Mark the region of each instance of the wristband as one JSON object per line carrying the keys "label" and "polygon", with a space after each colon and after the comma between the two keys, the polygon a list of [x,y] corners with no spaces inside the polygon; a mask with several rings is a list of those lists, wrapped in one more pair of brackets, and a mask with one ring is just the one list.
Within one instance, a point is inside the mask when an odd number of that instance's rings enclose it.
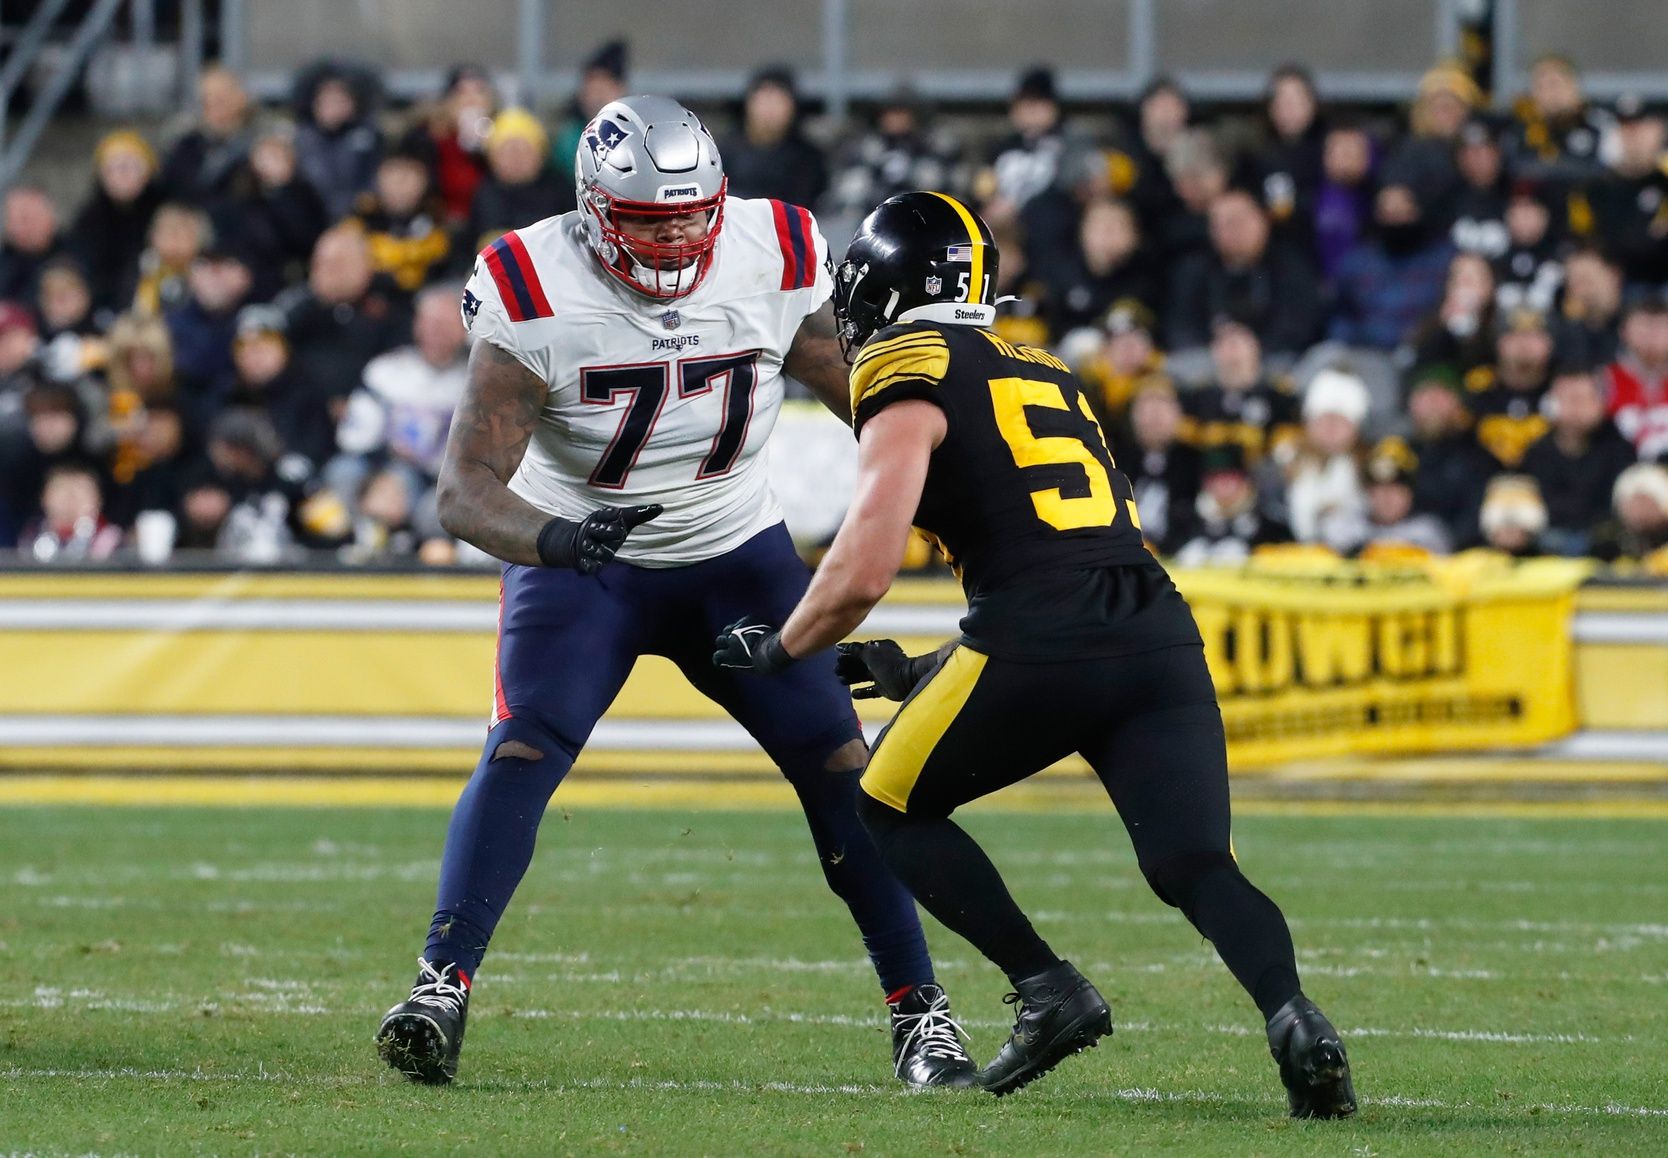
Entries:
{"label": "wristband", "polygon": [[759,659],[757,669],[767,675],[776,675],[797,661],[795,657],[788,653],[781,641],[781,633],[777,631],[771,633],[760,645]]}
{"label": "wristband", "polygon": [[536,541],[536,550],[542,565],[552,568],[570,568],[575,565],[577,557],[577,543],[580,524],[558,517],[553,517],[541,528]]}

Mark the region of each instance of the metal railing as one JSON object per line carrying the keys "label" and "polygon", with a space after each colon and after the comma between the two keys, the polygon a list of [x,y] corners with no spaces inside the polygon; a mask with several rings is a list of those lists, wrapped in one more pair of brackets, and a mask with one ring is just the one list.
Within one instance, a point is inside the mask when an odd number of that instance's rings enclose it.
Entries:
{"label": "metal railing", "polygon": [[[69,0],[40,0],[17,33],[0,74],[0,193],[17,179],[54,116],[73,89],[95,52],[104,44],[123,5],[129,5],[133,44],[147,50],[155,43],[155,0],[96,0],[73,27],[43,84],[34,94],[29,110],[13,134],[8,115],[9,105],[26,78],[44,59]],[[200,6],[202,0],[189,0]]]}

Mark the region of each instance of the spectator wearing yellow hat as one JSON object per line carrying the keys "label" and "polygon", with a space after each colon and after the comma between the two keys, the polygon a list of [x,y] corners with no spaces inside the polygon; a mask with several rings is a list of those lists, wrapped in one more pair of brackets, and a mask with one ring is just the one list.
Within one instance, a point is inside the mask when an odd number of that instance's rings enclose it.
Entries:
{"label": "spectator wearing yellow hat", "polygon": [[128,304],[122,300],[128,281],[143,252],[152,220],[163,200],[156,155],[144,137],[129,128],[107,133],[94,150],[95,179],[93,187],[75,219],[71,233],[88,274],[95,304],[98,308],[119,308]]}
{"label": "spectator wearing yellow hat", "polygon": [[1445,222],[1461,182],[1454,155],[1464,127],[1473,112],[1483,104],[1482,92],[1467,71],[1459,63],[1443,62],[1426,72],[1420,81],[1409,115],[1409,135],[1390,150],[1382,170],[1382,183],[1408,186],[1419,204],[1434,219]]}
{"label": "spectator wearing yellow hat", "polygon": [[486,141],[488,172],[475,193],[462,250],[471,255],[507,231],[576,208],[574,183],[548,165],[549,143],[547,131],[537,117],[523,108],[508,108],[496,115]]}

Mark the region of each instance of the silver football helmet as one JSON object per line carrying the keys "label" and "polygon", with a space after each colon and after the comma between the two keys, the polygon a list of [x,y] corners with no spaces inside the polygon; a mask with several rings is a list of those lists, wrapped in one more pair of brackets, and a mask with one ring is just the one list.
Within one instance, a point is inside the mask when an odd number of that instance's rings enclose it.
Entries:
{"label": "silver football helmet", "polygon": [[[583,130],[575,161],[577,196],[587,238],[605,270],[636,291],[660,301],[684,296],[697,287],[709,269],[722,222],[727,183],[715,139],[696,116],[674,100],[656,96],[629,96],[606,104]],[[619,226],[619,214],[647,218],[705,214],[706,234],[695,242],[663,242],[627,235]]]}

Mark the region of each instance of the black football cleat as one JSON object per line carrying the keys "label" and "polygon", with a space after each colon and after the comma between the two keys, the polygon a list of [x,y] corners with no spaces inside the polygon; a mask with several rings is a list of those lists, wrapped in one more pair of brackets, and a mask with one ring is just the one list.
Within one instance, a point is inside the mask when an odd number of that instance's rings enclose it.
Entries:
{"label": "black football cleat", "polygon": [[390,1009],[382,1021],[375,1041],[381,1058],[412,1081],[435,1085],[448,1084],[455,1077],[466,1024],[470,979],[453,964],[435,965],[419,957],[420,972],[408,998]]}
{"label": "black football cleat", "polygon": [[918,1089],[932,1087],[968,1087],[976,1084],[976,1066],[961,1044],[965,1035],[950,1013],[948,996],[940,986],[929,983],[915,986],[890,1007],[895,1075],[907,1085]]}
{"label": "black football cleat", "polygon": [[1350,1069],[1340,1034],[1310,999],[1299,993],[1266,1023],[1271,1054],[1279,1066],[1280,1077],[1287,1091],[1290,1117],[1331,1119],[1349,1117],[1358,1110]]}
{"label": "black football cleat", "polygon": [[1003,1002],[1020,1006],[1013,1032],[994,1060],[979,1074],[980,1085],[998,1097],[1011,1093],[1050,1071],[1066,1057],[1096,1045],[1099,1039],[1112,1033],[1110,1008],[1100,994],[1068,961],[1016,983],[1016,992],[1007,995]]}

